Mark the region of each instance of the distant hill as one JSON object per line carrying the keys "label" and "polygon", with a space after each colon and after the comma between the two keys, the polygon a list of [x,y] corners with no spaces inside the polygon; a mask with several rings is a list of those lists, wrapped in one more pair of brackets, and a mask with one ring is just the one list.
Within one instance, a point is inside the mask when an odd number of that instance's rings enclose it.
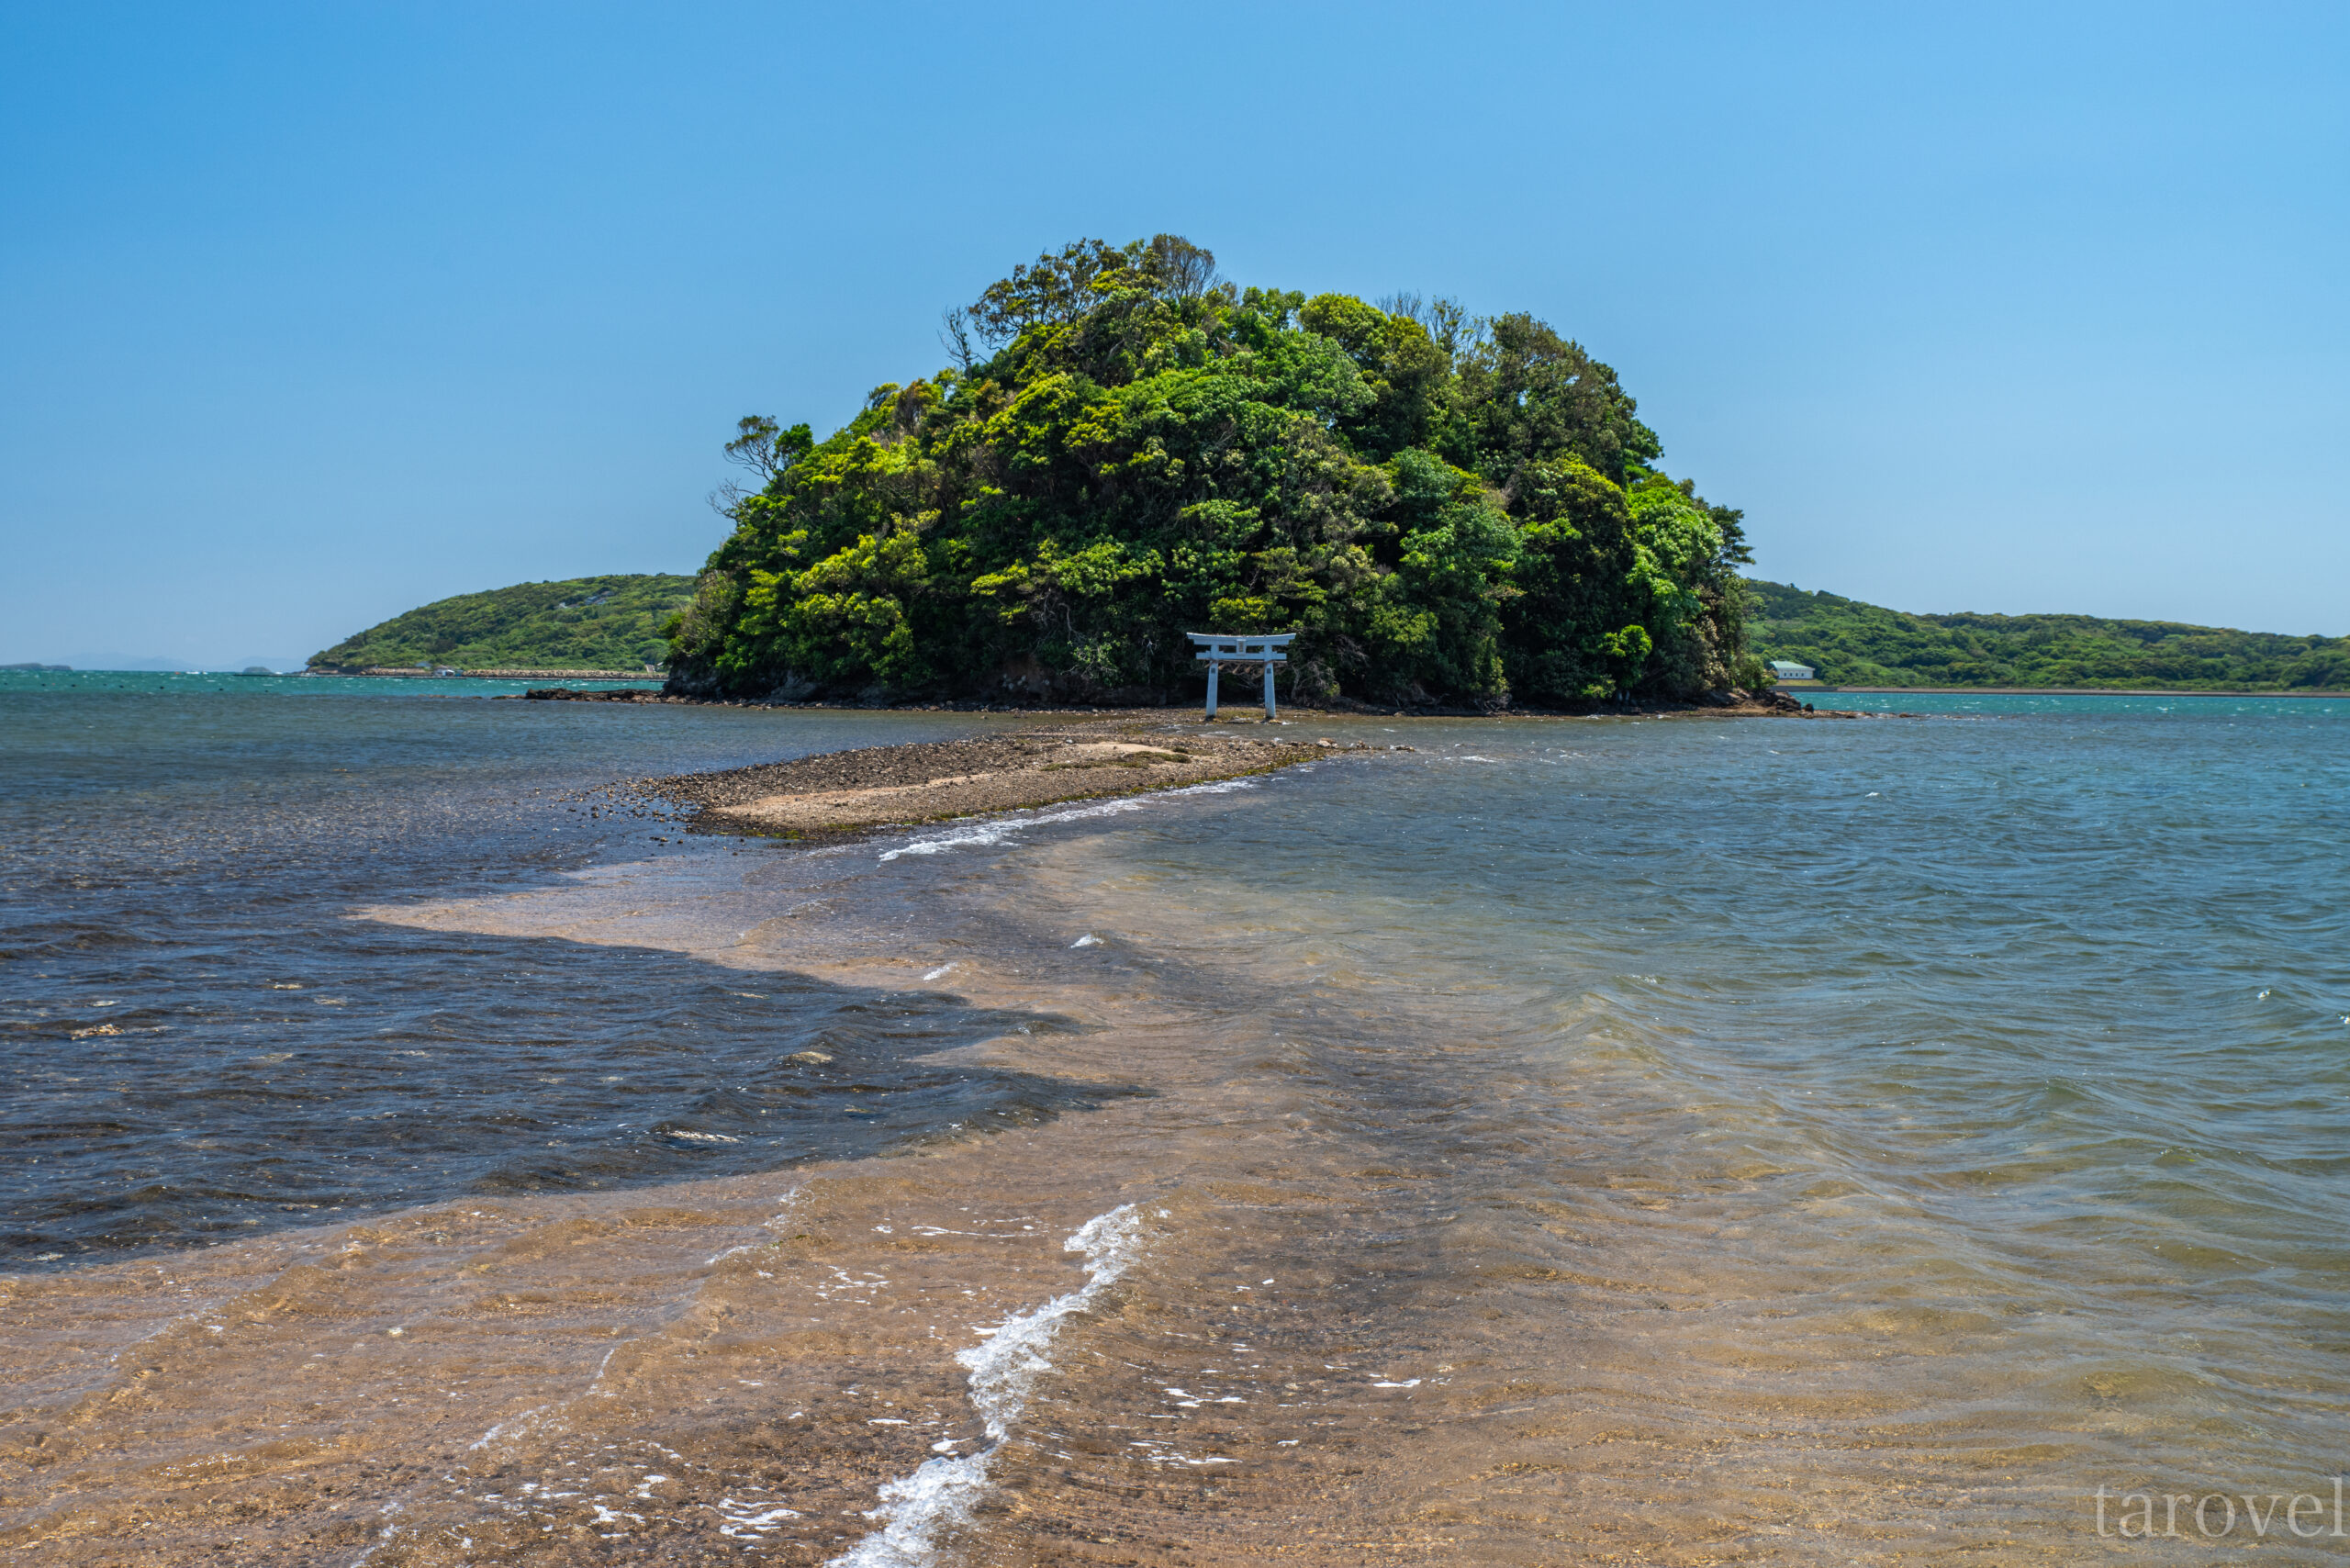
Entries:
{"label": "distant hill", "polygon": [[2307,689],[2350,689],[2350,640],[2253,633],[2161,622],[2104,619],[2079,615],[1910,614],[1823,592],[1807,592],[1788,585],[1749,580],[1756,602],[1748,627],[1749,645],[1762,659],[1787,659],[1814,666],[1822,681],[1847,686],[1943,686]]}
{"label": "distant hill", "polygon": [[633,669],[667,659],[663,626],[690,603],[697,581],[691,577],[654,574],[609,576],[520,585],[442,599],[386,621],[312,656],[309,667],[348,669],[432,663],[464,668]]}

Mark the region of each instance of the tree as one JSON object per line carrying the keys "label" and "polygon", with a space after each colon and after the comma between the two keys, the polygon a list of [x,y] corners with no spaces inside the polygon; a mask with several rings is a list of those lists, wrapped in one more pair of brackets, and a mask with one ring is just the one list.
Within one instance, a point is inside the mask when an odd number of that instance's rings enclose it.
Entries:
{"label": "tree", "polygon": [[810,426],[802,422],[785,431],[775,420],[763,416],[748,416],[738,421],[738,436],[724,446],[726,459],[758,475],[765,484],[772,485],[797,461],[815,446]]}
{"label": "tree", "polygon": [[1619,485],[1632,467],[1648,465],[1662,454],[1654,433],[1636,418],[1636,403],[1621,388],[1614,370],[1528,314],[1517,313],[1498,317],[1461,360],[1457,396],[1465,419],[1455,460],[1505,484],[1520,464],[1541,457],[1572,454]]}
{"label": "tree", "polygon": [[1072,697],[1169,695],[1199,677],[1183,633],[1202,630],[1292,631],[1292,673],[1304,694],[1494,706],[1516,700],[1588,703],[1628,690],[1681,693],[1725,679],[1742,622],[1726,561],[1740,557],[1737,517],[1654,468],[1661,451],[1611,369],[1528,315],[1474,321],[1458,304],[1237,286],[1218,278],[1214,253],[1177,235],[1118,244],[1083,239],[1038,256],[945,318],[942,342],[956,364],[930,377],[878,386],[850,422],[823,441],[762,417],[744,420],[726,454],[764,483],[728,500],[733,532],[715,553],[672,650],[677,680],[688,690],[901,695],[1052,690]]}

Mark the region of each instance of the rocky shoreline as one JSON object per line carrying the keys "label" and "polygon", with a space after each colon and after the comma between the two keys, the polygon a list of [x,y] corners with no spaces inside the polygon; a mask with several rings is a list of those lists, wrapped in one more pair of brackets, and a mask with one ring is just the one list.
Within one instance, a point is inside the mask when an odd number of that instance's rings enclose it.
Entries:
{"label": "rocky shoreline", "polygon": [[1178,723],[1160,717],[1153,721],[1055,724],[974,739],[856,748],[726,771],[632,780],[621,789],[688,812],[695,832],[798,838],[855,834],[868,829],[1168,790],[1270,772],[1312,759],[1373,750],[1364,743],[1245,736],[1222,724]]}
{"label": "rocky shoreline", "polygon": [[[1491,709],[1439,705],[1385,707],[1352,702],[1326,708],[1285,705],[1281,711],[1294,722],[1366,718],[1515,718],[1809,716],[1826,718],[1884,717],[1852,711],[1819,711],[1784,691],[1731,691],[1692,701],[1606,703],[1569,709],[1516,707]],[[687,696],[667,690],[543,688],[495,700],[550,700],[824,710],[1018,713],[1040,717],[1067,715],[1185,725],[1200,724],[1194,710],[1165,706],[1125,707],[968,701],[882,703],[845,700],[795,700]],[[1216,722],[1258,723],[1239,706]]]}
{"label": "rocky shoreline", "polygon": [[[1274,726],[1254,717],[1209,720],[1168,709],[1024,711],[1041,722],[1006,734],[968,739],[854,748],[724,771],[630,779],[595,792],[648,801],[698,833],[801,839],[853,835],[875,829],[1152,792],[1268,773],[1316,758],[1414,747],[1268,734]],[[1740,695],[1716,704],[1627,707],[1608,712],[1646,718],[1779,717],[1857,719],[1908,716],[1816,711],[1782,694]],[[539,700],[699,703],[705,700],[648,692],[550,689],[526,694]],[[1281,729],[1359,717],[1312,710],[1292,710]],[[1569,715],[1513,711],[1479,717],[1558,718]],[[952,705],[915,711],[1003,711],[977,705]],[[834,709],[856,704],[797,703],[759,705]],[[1399,711],[1393,718],[1463,716]]]}

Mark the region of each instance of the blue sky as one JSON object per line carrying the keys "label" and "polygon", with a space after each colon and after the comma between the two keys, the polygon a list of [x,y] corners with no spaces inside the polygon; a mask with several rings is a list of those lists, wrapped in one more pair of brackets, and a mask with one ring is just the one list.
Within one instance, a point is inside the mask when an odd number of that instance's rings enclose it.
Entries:
{"label": "blue sky", "polygon": [[0,39],[0,661],[291,661],[420,601],[519,580],[697,567],[724,527],[704,504],[733,420],[754,410],[832,429],[870,386],[935,368],[937,314],[1048,245],[1174,230],[1212,247],[1236,280],[1317,291],[1451,293],[1476,311],[1533,310],[1616,365],[1665,442],[1667,466],[1748,514],[1760,575],[1914,610],[2069,610],[2350,634],[2350,307],[2344,303],[2350,10],[2331,6],[886,6],[499,5],[53,6],[4,0]]}

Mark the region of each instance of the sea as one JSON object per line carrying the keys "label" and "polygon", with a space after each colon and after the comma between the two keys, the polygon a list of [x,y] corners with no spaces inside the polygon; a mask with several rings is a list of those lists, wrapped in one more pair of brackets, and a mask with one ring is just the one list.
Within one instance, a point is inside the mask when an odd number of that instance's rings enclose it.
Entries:
{"label": "sea", "polygon": [[1051,715],[529,701],[494,682],[5,672],[0,673],[0,1543],[26,1563],[1313,1563],[2343,1562],[2350,1529],[2350,702],[2278,698],[1811,695],[1857,716],[1287,717],[1282,738],[1333,740],[1328,759],[1259,778],[813,842],[704,834],[630,780],[1061,722]]}

